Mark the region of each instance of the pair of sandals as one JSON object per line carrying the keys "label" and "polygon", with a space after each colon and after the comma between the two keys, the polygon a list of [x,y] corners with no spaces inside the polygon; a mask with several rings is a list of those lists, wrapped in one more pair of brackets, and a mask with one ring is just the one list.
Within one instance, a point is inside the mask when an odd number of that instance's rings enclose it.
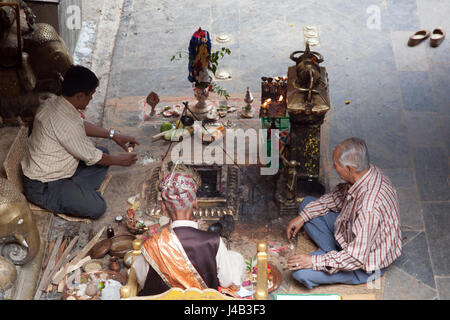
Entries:
{"label": "pair of sandals", "polygon": [[430,46],[433,47],[438,47],[443,41],[444,40],[446,35],[445,31],[441,28],[436,28],[431,32],[427,30],[422,30],[418,31],[411,36],[410,37],[408,41],[408,46],[415,46],[417,45],[426,39],[430,37]]}

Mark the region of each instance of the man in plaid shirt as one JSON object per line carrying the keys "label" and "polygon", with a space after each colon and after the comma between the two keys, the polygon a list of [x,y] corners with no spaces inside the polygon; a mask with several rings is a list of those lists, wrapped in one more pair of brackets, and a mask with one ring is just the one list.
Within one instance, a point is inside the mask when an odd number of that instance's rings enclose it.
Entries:
{"label": "man in plaid shirt", "polygon": [[339,184],[332,192],[317,199],[305,197],[299,210],[299,215],[290,221],[286,229],[286,234],[289,239],[295,236],[302,227],[321,250],[308,254],[300,254],[292,256],[288,259],[288,268],[294,272],[293,277],[309,289],[321,284],[343,283],[348,284],[359,284],[374,280],[383,275],[387,267],[400,256],[402,246],[397,193],[389,178],[376,166],[370,165],[368,152],[366,144],[363,140],[356,138],[350,138],[338,144],[333,152],[334,169],[345,183]]}

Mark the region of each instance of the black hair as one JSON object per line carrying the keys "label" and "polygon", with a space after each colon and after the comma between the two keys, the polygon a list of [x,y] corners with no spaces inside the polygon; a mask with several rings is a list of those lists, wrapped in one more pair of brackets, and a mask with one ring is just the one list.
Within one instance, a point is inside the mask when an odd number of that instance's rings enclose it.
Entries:
{"label": "black hair", "polygon": [[69,68],[65,74],[63,83],[62,84],[62,95],[67,97],[71,97],[78,93],[82,92],[88,95],[92,92],[97,88],[99,84],[99,80],[95,74],[92,71],[85,67],[77,65],[74,65]]}

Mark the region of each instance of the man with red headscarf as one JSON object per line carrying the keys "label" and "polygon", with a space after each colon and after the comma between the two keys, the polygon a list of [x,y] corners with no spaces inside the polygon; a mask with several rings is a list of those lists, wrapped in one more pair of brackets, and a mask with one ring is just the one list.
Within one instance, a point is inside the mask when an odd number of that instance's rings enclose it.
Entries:
{"label": "man with red headscarf", "polygon": [[145,242],[141,249],[142,253],[134,262],[133,267],[136,273],[140,291],[139,296],[155,295],[162,293],[172,288],[197,288],[201,290],[209,288],[216,289],[220,287],[240,286],[245,273],[245,264],[243,256],[236,252],[229,251],[218,234],[206,231],[199,230],[197,222],[192,220],[192,211],[197,208],[197,201],[195,184],[193,179],[190,175],[172,172],[160,184],[163,210],[167,212],[172,222],[158,234],[153,236]]}

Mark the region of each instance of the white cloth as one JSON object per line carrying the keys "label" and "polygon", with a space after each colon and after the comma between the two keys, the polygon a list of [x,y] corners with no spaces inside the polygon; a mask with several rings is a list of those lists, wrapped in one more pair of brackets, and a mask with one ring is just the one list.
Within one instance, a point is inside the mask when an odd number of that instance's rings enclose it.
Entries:
{"label": "white cloth", "polygon": [[[219,247],[216,257],[217,269],[217,274],[220,286],[227,287],[234,285],[240,286],[244,278],[246,269],[244,257],[240,253],[233,251],[227,249],[221,237]],[[132,266],[136,272],[139,289],[142,290],[145,284],[149,268],[148,264],[144,257],[140,254],[135,260]],[[172,228],[183,227],[190,227],[198,229],[198,223],[194,221],[182,220],[178,220],[173,222],[172,223]]]}

